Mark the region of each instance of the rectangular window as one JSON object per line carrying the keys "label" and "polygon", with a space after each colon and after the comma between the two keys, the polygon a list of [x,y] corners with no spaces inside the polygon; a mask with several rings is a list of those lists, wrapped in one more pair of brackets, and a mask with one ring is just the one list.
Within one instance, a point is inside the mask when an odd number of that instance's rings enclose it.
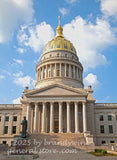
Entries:
{"label": "rectangular window", "polygon": [[110,141],[110,143],[116,143],[114,141]]}
{"label": "rectangular window", "polygon": [[17,116],[14,116],[13,119],[13,121],[17,121]]}
{"label": "rectangular window", "polygon": [[113,126],[111,125],[109,125],[109,133],[113,133]]}
{"label": "rectangular window", "polygon": [[108,115],[108,121],[112,121],[112,116],[110,115]]}
{"label": "rectangular window", "polygon": [[9,121],[9,116],[6,116],[5,119],[6,122]]}
{"label": "rectangular window", "polygon": [[104,125],[101,125],[100,128],[100,133],[104,133]]}
{"label": "rectangular window", "polygon": [[0,123],[1,121],[1,115],[0,117]]}
{"label": "rectangular window", "polygon": [[6,144],[6,141],[3,141],[2,144]]}
{"label": "rectangular window", "polygon": [[116,121],[117,119],[117,114],[116,116]]}
{"label": "rectangular window", "polygon": [[101,143],[104,144],[107,142],[104,140],[103,139]]}
{"label": "rectangular window", "polygon": [[5,126],[4,129],[4,134],[8,134],[8,126]]}
{"label": "rectangular window", "polygon": [[16,126],[13,126],[12,134],[16,134]]}
{"label": "rectangular window", "polygon": [[104,119],[103,115],[100,115],[99,119],[101,120],[99,121],[104,121]]}

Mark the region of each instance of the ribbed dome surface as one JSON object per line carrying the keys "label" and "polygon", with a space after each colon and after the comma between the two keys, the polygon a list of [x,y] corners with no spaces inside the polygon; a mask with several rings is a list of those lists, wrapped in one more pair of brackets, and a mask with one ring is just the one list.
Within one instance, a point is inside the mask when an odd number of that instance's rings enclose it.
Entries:
{"label": "ribbed dome surface", "polygon": [[55,38],[48,42],[45,47],[43,51],[43,55],[44,54],[51,51],[59,50],[63,50],[71,52],[75,54],[76,54],[76,51],[72,43],[64,38],[63,33],[63,29],[60,24],[60,18],[59,20],[59,24],[57,28],[56,29],[56,34]]}
{"label": "ribbed dome surface", "polygon": [[76,54],[76,51],[72,43],[64,38],[65,37],[60,37],[58,36],[56,37],[47,43],[43,51],[43,54],[51,51],[58,50],[63,50],[71,52],[75,54]]}

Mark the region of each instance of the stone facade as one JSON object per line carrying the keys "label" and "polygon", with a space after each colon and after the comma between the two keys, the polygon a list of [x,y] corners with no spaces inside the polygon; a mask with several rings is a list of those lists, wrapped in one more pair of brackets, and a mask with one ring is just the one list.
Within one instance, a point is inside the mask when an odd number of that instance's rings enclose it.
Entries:
{"label": "stone facade", "polygon": [[82,74],[83,74],[83,68],[76,53],[76,51],[72,43],[64,38],[62,31],[63,32],[61,25],[57,26],[57,33],[55,38],[49,42],[45,47],[39,62],[37,65],[36,70],[37,77],[35,87],[33,90],[29,90],[28,87],[24,88],[23,97],[20,105],[0,105],[0,143],[6,143],[10,145],[14,138],[14,135],[19,135],[21,131],[21,122],[25,115],[28,122],[28,126],[27,130],[28,134],[39,133],[69,133],[78,134],[83,133],[87,144],[95,143],[95,145],[100,145],[106,143],[117,143],[117,104],[97,104],[93,98],[93,92],[91,86],[86,89],[84,89]]}

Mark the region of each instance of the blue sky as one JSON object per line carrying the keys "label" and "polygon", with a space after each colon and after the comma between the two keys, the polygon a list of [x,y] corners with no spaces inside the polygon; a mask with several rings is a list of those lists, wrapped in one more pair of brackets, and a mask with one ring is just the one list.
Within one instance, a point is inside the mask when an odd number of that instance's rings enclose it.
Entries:
{"label": "blue sky", "polygon": [[77,51],[78,56],[84,68],[83,76],[84,80],[85,88],[91,84],[93,88],[94,92],[94,98],[96,98],[98,103],[110,102],[117,103],[117,96],[116,92],[117,86],[117,75],[116,71],[117,65],[116,61],[117,59],[117,0],[57,0],[59,1],[51,0],[47,1],[47,0],[0,0],[0,104],[18,103],[23,91],[25,86],[29,86],[30,89],[34,88],[35,81],[36,75],[35,69],[45,45],[45,44],[55,36],[56,28],[58,24],[58,16],[61,15],[61,24],[63,27],[64,32],[64,36],[73,43]]}

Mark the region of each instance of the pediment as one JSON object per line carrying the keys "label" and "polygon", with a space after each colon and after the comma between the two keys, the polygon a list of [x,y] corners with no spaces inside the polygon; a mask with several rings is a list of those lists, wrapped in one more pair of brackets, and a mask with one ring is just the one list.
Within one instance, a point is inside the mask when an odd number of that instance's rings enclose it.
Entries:
{"label": "pediment", "polygon": [[86,91],[82,91],[79,89],[78,91],[78,88],[76,89],[69,87],[63,86],[56,84],[57,85],[48,86],[50,87],[45,87],[40,89],[36,89],[32,91],[31,91],[25,95],[28,97],[34,97],[51,96],[55,97],[53,96],[85,96],[87,95]]}

